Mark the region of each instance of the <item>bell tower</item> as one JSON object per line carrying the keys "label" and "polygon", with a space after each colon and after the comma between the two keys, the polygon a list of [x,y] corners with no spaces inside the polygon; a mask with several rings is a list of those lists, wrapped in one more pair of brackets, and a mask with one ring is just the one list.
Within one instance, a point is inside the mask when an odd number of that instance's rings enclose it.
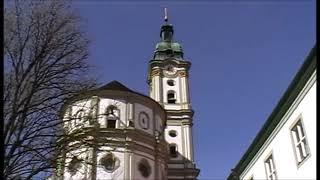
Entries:
{"label": "bell tower", "polygon": [[165,139],[169,145],[168,179],[196,179],[200,170],[196,168],[194,160],[193,142],[192,129],[194,112],[191,106],[189,90],[189,70],[191,66],[190,62],[185,59],[184,60],[182,47],[179,43],[174,41],[173,36],[174,32],[173,25],[168,23],[168,17],[165,8],[165,21],[160,30],[160,41],[157,43],[153,58],[149,63],[148,81],[149,87],[149,96],[163,106],[167,114],[165,134]]}

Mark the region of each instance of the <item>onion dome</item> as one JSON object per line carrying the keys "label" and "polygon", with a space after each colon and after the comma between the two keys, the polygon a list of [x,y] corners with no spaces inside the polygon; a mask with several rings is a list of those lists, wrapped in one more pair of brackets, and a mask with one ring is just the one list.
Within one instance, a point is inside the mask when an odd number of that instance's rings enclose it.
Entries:
{"label": "onion dome", "polygon": [[173,37],[174,32],[173,27],[173,25],[167,23],[167,19],[165,19],[165,24],[161,26],[160,37],[161,38],[160,42],[157,43],[156,46],[154,53],[154,58],[152,59],[159,60],[164,60],[168,58],[173,57],[176,59],[183,59],[183,50],[181,44],[177,42],[174,42]]}

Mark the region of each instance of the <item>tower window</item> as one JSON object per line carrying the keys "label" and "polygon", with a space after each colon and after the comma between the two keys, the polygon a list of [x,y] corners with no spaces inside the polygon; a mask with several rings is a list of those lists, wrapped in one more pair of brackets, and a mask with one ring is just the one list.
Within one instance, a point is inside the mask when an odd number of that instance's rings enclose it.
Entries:
{"label": "tower window", "polygon": [[177,145],[175,144],[170,144],[169,147],[170,155],[172,158],[176,158],[178,155],[177,149]]}
{"label": "tower window", "polygon": [[176,102],[175,92],[173,91],[169,91],[167,95],[167,98],[168,104],[175,104]]}
{"label": "tower window", "polygon": [[299,165],[304,159],[306,159],[309,154],[308,147],[308,145],[304,129],[302,123],[301,119],[292,127],[291,132],[292,137],[294,146],[297,159]]}
{"label": "tower window", "polygon": [[174,137],[178,136],[177,135],[177,131],[173,130],[169,131],[169,136]]}
{"label": "tower window", "polygon": [[167,83],[169,86],[174,86],[175,85],[175,81],[173,80],[168,80]]}

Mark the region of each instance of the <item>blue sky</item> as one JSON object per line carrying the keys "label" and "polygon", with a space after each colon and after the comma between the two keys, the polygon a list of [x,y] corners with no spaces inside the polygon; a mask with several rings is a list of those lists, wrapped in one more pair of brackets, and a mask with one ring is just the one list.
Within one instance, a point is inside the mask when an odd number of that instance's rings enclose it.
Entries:
{"label": "blue sky", "polygon": [[102,84],[117,80],[136,91],[148,94],[148,87],[146,83],[148,62],[152,57],[155,45],[159,40],[160,27],[163,22],[163,8],[167,6],[169,13],[169,22],[173,24],[175,32],[174,38],[183,45],[185,58],[191,62],[190,79],[191,103],[195,111],[193,131],[194,135],[195,157],[197,165],[201,170],[199,179],[225,179],[244,153],[259,130],[279,100],[315,43],[315,0],[277,1],[273,0],[267,1],[250,0],[246,1],[120,1],[99,1],[79,0],[74,3],[76,9],[85,21],[85,28],[91,41],[89,63],[93,66],[91,77],[97,77]]}

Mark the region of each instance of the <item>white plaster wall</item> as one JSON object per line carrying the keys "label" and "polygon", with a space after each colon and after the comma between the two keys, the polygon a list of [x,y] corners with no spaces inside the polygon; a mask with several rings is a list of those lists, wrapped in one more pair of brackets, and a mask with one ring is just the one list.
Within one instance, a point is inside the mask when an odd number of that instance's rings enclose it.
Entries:
{"label": "white plaster wall", "polygon": [[[131,158],[128,158],[126,165],[125,162],[125,158],[124,149],[119,148],[115,149],[108,147],[101,147],[97,155],[97,179],[124,179],[125,173],[125,166],[128,169],[132,169],[132,171],[128,172],[128,176],[137,176],[137,178],[133,178],[134,180],[139,179],[154,179],[155,168],[154,157],[151,155],[141,152],[137,151],[131,154]],[[163,122],[159,114],[154,114],[153,109],[150,108],[142,104],[136,103],[128,103],[124,100],[119,100],[108,98],[100,98],[99,101],[98,117],[98,121],[101,127],[106,127],[106,121],[104,113],[109,105],[115,105],[119,110],[119,116],[120,120],[118,124],[117,123],[117,128],[120,128],[127,124],[128,119],[134,121],[135,127],[137,129],[139,129],[153,135],[155,129],[158,129],[161,133],[163,129]],[[108,173],[99,163],[100,160],[107,151],[111,151],[120,161],[120,167],[112,173]],[[151,175],[147,178],[143,178],[138,171],[136,165],[143,156],[149,163],[151,167]],[[72,107],[72,111],[71,115],[74,116],[79,109],[84,109],[87,115],[90,112],[91,100],[83,100],[75,103]],[[149,119],[149,128],[145,129],[141,128],[139,122],[139,116],[140,112],[144,112],[148,115]],[[83,175],[84,170],[80,169],[81,174],[77,174],[71,177],[69,173],[65,169],[64,176],[67,179],[85,179],[90,176],[87,173],[87,177]],[[146,144],[143,142],[137,142],[137,143],[150,148],[153,149],[154,147]],[[68,118],[68,113],[67,111],[64,118]],[[65,163],[69,163],[70,157]],[[73,142],[69,145],[76,143],[77,142]],[[71,157],[71,153],[67,155]],[[91,152],[88,149],[87,152]]]}
{"label": "white plaster wall", "polygon": [[150,95],[151,99],[152,97],[155,101],[159,102],[163,102],[163,98],[160,97],[162,97],[161,93],[162,87],[162,78],[160,76],[156,75],[152,77],[152,81],[151,86],[152,84]]}
{"label": "white plaster wall", "polygon": [[71,131],[77,128],[80,128],[85,125],[88,125],[88,122],[84,121],[86,122],[81,121],[75,117],[78,111],[82,110],[85,112],[85,116],[88,115],[89,111],[90,111],[90,107],[91,99],[87,99],[85,100],[81,100],[74,103],[71,107],[71,116],[70,116],[68,108],[66,111],[64,117],[65,127],[70,131]]}
{"label": "white plaster wall", "polygon": [[[175,77],[168,77],[164,76],[153,76],[152,80],[149,95],[150,93],[150,97],[157,101],[157,102],[164,103],[164,105],[165,109],[176,110],[184,109],[188,109],[189,107],[188,103],[189,103],[188,79],[187,77],[181,77],[178,75]],[[167,93],[170,89],[171,90],[175,91],[176,95],[176,104],[167,104]],[[170,79],[175,81],[175,85],[173,86],[169,86],[166,81]],[[174,67],[175,71],[181,71],[181,70],[185,71],[185,68],[182,68]],[[153,69],[156,69],[160,67],[157,67]],[[166,71],[163,68],[162,71]]]}
{"label": "white plaster wall", "polygon": [[90,107],[91,99],[87,99],[85,100],[81,100],[74,103],[72,107],[72,116],[74,116],[79,110],[84,109],[86,111],[88,111]]}
{"label": "white plaster wall", "polygon": [[[281,121],[282,121],[276,129],[280,128],[278,133],[273,133],[272,136],[274,135],[273,139],[266,140],[268,144],[256,155],[254,160],[249,165],[245,171],[241,174],[240,179],[249,179],[253,175],[254,179],[266,179],[266,173],[264,163],[265,159],[272,151],[278,179],[316,179],[316,92],[315,73],[312,78],[313,82],[309,82],[286,114]],[[299,117],[302,117],[302,121],[308,142],[310,152],[310,156],[298,167],[296,160],[290,129]]]}
{"label": "white plaster wall", "polygon": [[101,151],[97,154],[97,180],[105,180],[109,179],[116,180],[123,180],[124,178],[125,169],[124,168],[125,164],[123,148],[117,148],[112,151],[111,150],[112,154],[120,160],[120,164],[118,168],[115,171],[111,172],[107,172],[104,168],[104,167],[100,165],[100,159],[105,155],[112,149],[108,147],[103,147],[99,149],[103,150]]}
{"label": "white plaster wall", "polygon": [[183,156],[187,159],[191,161],[193,161],[194,157],[193,159],[193,146],[192,131],[192,127],[189,125],[182,125],[182,131],[183,135],[182,136],[184,141],[183,144],[184,145],[183,150],[184,148]]}
{"label": "white plaster wall", "polygon": [[[65,169],[64,170],[64,179],[69,180],[75,180],[84,179],[88,177],[88,164],[86,163],[88,156],[88,148],[78,148],[77,150],[71,151],[66,154],[66,161],[65,161],[67,165]],[[72,177],[67,167],[74,156],[75,156],[78,158],[83,160],[81,163],[81,168],[77,170],[76,175],[75,173]]]}
{"label": "white plaster wall", "polygon": [[[167,96],[167,92],[171,90],[175,91],[176,95],[176,103],[180,103],[181,102],[181,98],[180,85],[181,84],[180,81],[180,77],[178,76],[174,78],[163,77],[162,79],[163,83],[163,98],[165,103],[168,103]],[[173,86],[169,86],[167,83],[168,80],[173,80],[175,81],[175,85]]]}
{"label": "white plaster wall", "polygon": [[[180,126],[167,125],[166,129],[165,130],[165,139],[168,143],[169,144],[173,143],[177,145],[178,149],[178,156],[175,158],[170,157],[170,159],[175,160],[182,160],[183,158],[184,157],[180,156],[184,154],[183,150],[183,146],[182,141],[183,143],[182,131],[182,127]],[[175,137],[171,137],[169,134],[170,129],[171,130],[175,130],[177,132],[177,136]]]}
{"label": "white plaster wall", "polygon": [[[162,91],[163,100],[165,109],[174,110],[188,109],[189,107],[188,103],[189,103],[188,81],[188,78],[186,77],[180,77],[178,74],[178,76],[170,78],[171,77],[163,77],[162,79],[163,89],[159,91]],[[176,95],[176,104],[167,104],[168,100],[167,99],[167,92],[169,91],[171,90],[175,91]],[[173,86],[169,86],[167,83],[168,80],[173,80],[175,81],[175,85]],[[177,70],[186,70],[183,68],[173,68]]]}
{"label": "white plaster wall", "polygon": [[[134,105],[134,120],[135,128],[146,132],[150,134],[154,134],[154,122],[153,113],[152,109],[149,108],[143,105],[136,103]],[[145,112],[148,115],[149,119],[149,128],[147,129],[143,129],[140,124],[139,119],[139,115],[141,112]]]}

